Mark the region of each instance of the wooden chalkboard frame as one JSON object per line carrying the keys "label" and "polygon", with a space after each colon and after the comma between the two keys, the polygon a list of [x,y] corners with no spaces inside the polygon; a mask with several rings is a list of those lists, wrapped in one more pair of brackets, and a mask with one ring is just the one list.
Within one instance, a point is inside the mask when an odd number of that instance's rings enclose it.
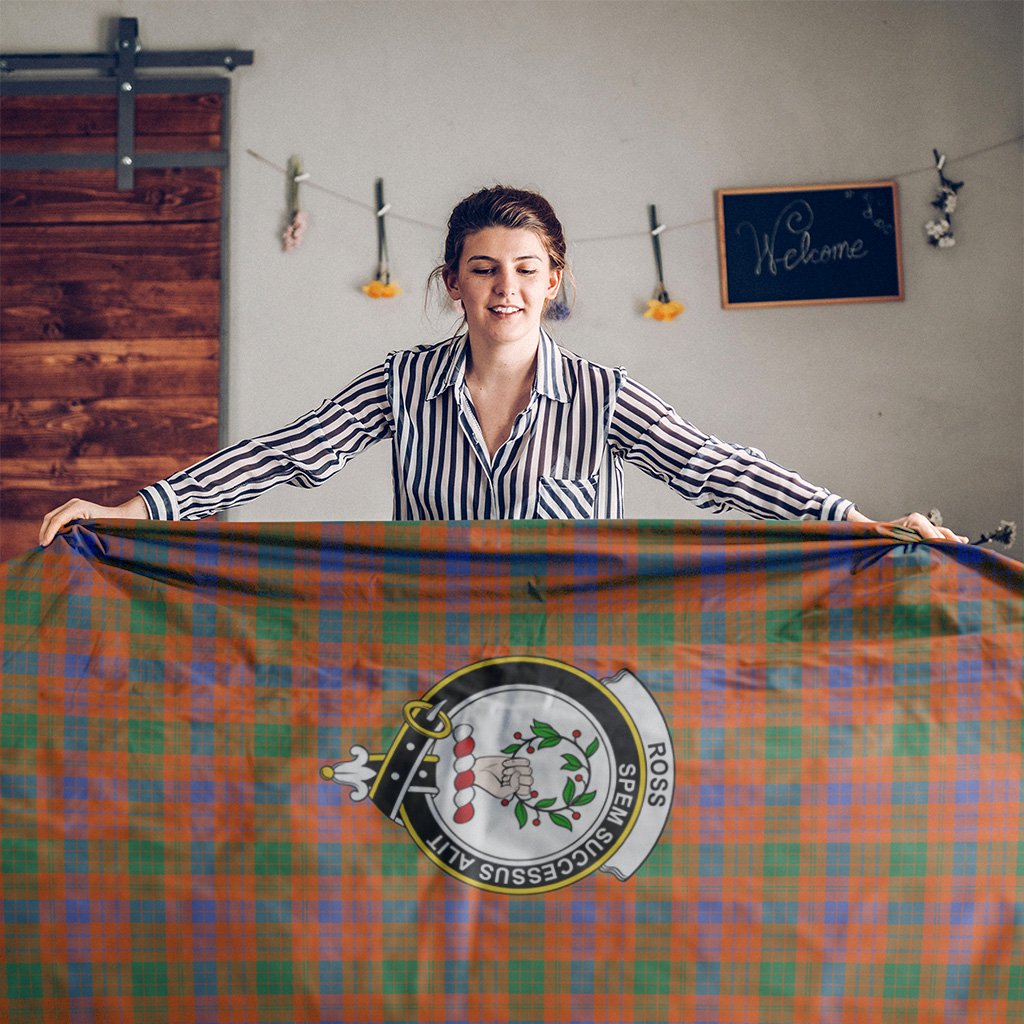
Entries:
{"label": "wooden chalkboard frame", "polygon": [[[716,193],[717,223],[722,305],[726,309],[891,301],[901,301],[905,298],[897,182],[889,180],[830,184],[719,189]],[[850,230],[853,224],[864,228],[864,234],[845,238],[829,234],[830,214]],[[831,261],[856,272],[838,279],[823,266]],[[824,226],[824,235],[812,236],[809,229],[815,225],[813,201],[818,200],[818,227]],[[750,227],[743,239],[737,233],[741,227]],[[777,241],[780,224],[785,242]],[[870,265],[859,263],[873,253]],[[762,216],[756,227],[750,217]]]}

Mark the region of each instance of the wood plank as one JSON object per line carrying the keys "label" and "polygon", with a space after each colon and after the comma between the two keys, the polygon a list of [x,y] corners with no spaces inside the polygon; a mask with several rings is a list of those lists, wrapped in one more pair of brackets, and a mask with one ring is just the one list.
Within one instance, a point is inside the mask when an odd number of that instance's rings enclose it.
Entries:
{"label": "wood plank", "polygon": [[[113,159],[116,149],[116,135],[103,134],[90,136],[63,136],[59,135],[37,136],[17,136],[3,139],[2,145],[5,153],[109,153]],[[196,152],[217,151],[221,149],[222,139],[220,135],[208,134],[204,135],[176,135],[136,136],[136,148],[137,153]]]}
{"label": "wood plank", "polygon": [[[5,142],[16,137],[61,137],[117,136],[117,96],[113,91],[110,95],[18,96],[7,95],[0,98],[1,139]],[[136,99],[136,135],[217,135],[221,132],[224,97],[220,94],[154,94],[138,93]]]}
{"label": "wood plank", "polygon": [[219,334],[220,290],[218,281],[141,281],[124,280],[109,282],[94,281],[45,284],[16,284],[5,287],[0,302],[0,330],[7,341],[55,340],[63,338],[82,339],[110,339],[152,337],[207,337]]}
{"label": "wood plank", "polygon": [[17,458],[4,460],[0,491],[0,500],[5,532],[7,518],[35,521],[37,531],[39,522],[46,513],[74,497],[79,497],[106,505],[117,505],[128,499],[142,487],[168,476],[210,454],[209,450],[203,449],[175,456],[159,455],[110,458],[102,457],[85,457],[74,459]]}
{"label": "wood plank", "polygon": [[19,399],[0,403],[0,422],[2,426],[5,476],[9,471],[8,460],[31,457],[53,460],[91,456],[137,456],[141,453],[156,452],[179,459],[189,453],[215,451],[218,443],[218,399],[214,396],[187,396],[153,397],[142,396],[86,399]]}
{"label": "wood plank", "polygon": [[0,280],[5,286],[38,282],[107,281],[125,276],[147,280],[217,279],[220,271],[220,225],[211,221],[184,223],[132,224],[23,225],[7,227],[0,235]]}
{"label": "wood plank", "polygon": [[158,222],[216,220],[220,218],[221,170],[214,168],[140,169],[135,176],[136,189],[124,192],[117,190],[115,171],[43,171],[5,171],[0,189],[0,217],[4,226],[16,224],[124,222]]}
{"label": "wood plank", "polygon": [[[146,485],[180,470],[191,463],[183,462],[181,456],[159,455],[101,456],[88,456],[60,459],[29,457],[4,459],[3,468],[4,478],[8,482],[19,487],[37,489],[46,487],[56,493],[66,494],[59,503],[75,496],[101,501],[92,491],[109,487],[129,489],[113,503],[118,503],[131,496],[132,487]],[[211,453],[205,449],[195,455],[196,461]]]}
{"label": "wood plank", "polygon": [[215,337],[204,338],[168,339],[37,342],[6,342],[0,349],[0,377],[4,399],[51,398],[56,395],[71,399],[171,394],[215,396],[219,393],[219,340]]}

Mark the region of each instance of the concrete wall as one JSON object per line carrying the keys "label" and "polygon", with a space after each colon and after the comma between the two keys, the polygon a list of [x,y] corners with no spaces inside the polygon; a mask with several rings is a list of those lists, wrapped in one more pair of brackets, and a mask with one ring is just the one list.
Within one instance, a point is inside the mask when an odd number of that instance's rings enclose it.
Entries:
{"label": "concrete wall", "polygon": [[[555,331],[558,341],[597,360],[622,364],[700,426],[731,440],[753,444],[881,518],[938,506],[949,525],[973,534],[1011,518],[1024,526],[1021,147],[1022,119],[1022,6],[1015,2],[386,2],[6,1],[1,12],[4,52],[106,51],[116,17],[138,17],[143,45],[149,49],[252,48],[256,64],[234,73],[229,324],[225,441],[277,426],[320,401],[389,350],[442,337],[455,321],[453,312],[423,302],[423,284],[440,252],[447,213],[464,194],[497,181],[537,188],[551,198],[566,228],[580,293],[574,317]],[[715,188],[891,178],[900,183],[906,301],[726,312],[720,305],[713,199]],[[371,204],[374,177],[383,176],[393,211],[435,227],[389,221],[393,273],[406,292],[399,300],[372,302],[358,290],[374,271],[376,248],[373,214],[329,194],[305,189],[312,224],[301,249],[285,256],[278,245],[285,195],[283,176],[246,153],[249,148],[280,165],[299,153],[316,183]],[[314,493],[285,487],[234,514],[239,519],[371,519],[391,516],[389,454],[379,445]],[[941,252],[926,244],[923,232],[937,180],[930,161],[933,146],[949,154],[948,173],[966,181],[955,220],[957,246]],[[662,236],[668,286],[688,311],[671,325],[640,318],[656,277],[646,228],[646,203],[673,229]],[[627,515],[685,518],[700,514],[661,485],[628,472]]]}

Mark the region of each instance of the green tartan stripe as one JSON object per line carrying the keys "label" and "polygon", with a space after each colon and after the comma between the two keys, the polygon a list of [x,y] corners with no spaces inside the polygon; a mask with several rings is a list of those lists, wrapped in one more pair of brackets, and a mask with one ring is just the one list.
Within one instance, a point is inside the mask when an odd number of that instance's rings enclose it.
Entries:
{"label": "green tartan stripe", "polygon": [[[0,838],[0,868],[12,883],[22,875],[33,888],[38,872],[99,875],[124,873],[139,876],[163,874],[289,876],[348,875],[369,859],[386,876],[416,876],[430,871],[414,845],[402,838],[359,849],[343,842],[306,842],[258,837],[252,842],[165,840],[130,838],[123,841],[52,838],[6,835]],[[867,877],[968,879],[978,877],[1014,878],[1024,875],[1024,842],[925,841],[929,820],[920,818],[920,838],[879,842],[672,842],[667,836],[640,869],[642,875],[737,877],[763,876],[765,880],[792,877]],[[282,832],[279,813],[271,807],[257,823],[271,832]],[[156,813],[136,823],[137,830],[157,834],[163,817]],[[788,830],[789,812],[771,820]]]}
{"label": "green tartan stripe", "polygon": [[[804,758],[843,757],[853,762],[887,757],[895,753],[898,739],[902,755],[899,761],[885,765],[885,777],[894,781],[929,777],[929,763],[916,763],[910,745],[921,738],[919,732],[897,730],[894,723],[874,723],[870,725],[800,725],[802,754]],[[983,750],[990,754],[1024,754],[1024,727],[1019,720],[998,719],[994,720],[962,720],[955,723],[955,728],[944,722],[924,723],[929,726],[926,741],[929,755],[971,754]],[[763,728],[691,727],[678,728],[673,735],[676,755],[684,759],[698,757],[715,763],[734,760],[748,761],[754,751],[760,758],[764,749]],[[899,710],[909,718],[918,713],[908,706]],[[773,707],[779,719],[786,713],[775,700]]]}
{"label": "green tartan stripe", "polygon": [[[895,756],[898,763],[884,766],[887,776],[895,780],[929,777],[929,757],[936,754],[973,753],[978,747],[990,754],[1018,754],[1024,751],[1024,729],[1018,720],[959,721],[953,730],[945,721],[921,721],[915,717],[921,712],[910,703],[900,705],[894,713],[908,720],[855,726],[831,725],[683,728],[676,733],[679,752],[697,752],[716,761],[764,759],[772,772],[786,771],[786,762],[827,755],[866,761]],[[316,723],[292,724],[292,691],[269,688],[258,709],[263,720],[254,723],[189,721],[92,715],[50,716],[41,722],[37,714],[5,711],[0,716],[0,748],[9,751],[47,749],[75,751],[127,752],[141,756],[151,755],[154,778],[163,775],[165,755],[181,755],[231,757],[251,750],[256,757],[286,761],[296,757],[320,757],[323,738]],[[772,701],[771,714],[777,722],[799,714],[799,700],[790,705],[784,695]],[[155,698],[152,692],[138,697],[139,704]],[[382,736],[394,731],[384,726]]]}
{"label": "green tartan stripe", "polygon": [[[293,711],[290,689],[262,693],[258,713],[264,720],[253,722],[203,721],[189,720],[184,714],[172,722],[131,716],[132,706],[162,705],[167,688],[139,684],[130,698],[127,714],[48,716],[41,719],[36,713],[4,712],[0,715],[0,749],[10,752],[44,749],[59,751],[126,752],[141,757],[154,756],[149,763],[154,778],[164,777],[166,755],[233,757],[252,751],[256,757],[290,762],[294,757],[321,757],[322,736],[315,721],[299,725],[290,722]],[[141,776],[146,775],[146,760],[133,761],[133,770]],[[17,764],[5,755],[5,770],[10,770]]]}
{"label": "green tartan stripe", "polygon": [[[440,992],[446,966],[476,991],[530,995],[577,990],[601,993],[740,995],[755,992],[766,998],[835,995],[858,998],[885,998],[902,1002],[920,999],[941,1000],[952,990],[962,999],[1024,1001],[1024,965],[976,963],[966,965],[885,960],[880,963],[813,964],[794,960],[707,963],[631,960],[569,964],[539,960],[419,962],[413,959],[373,961],[293,960],[268,959],[209,961],[197,972],[194,963],[133,959],[126,961],[91,961],[86,974],[76,975],[74,993],[86,977],[89,994],[102,997],[117,996],[150,997],[254,994],[271,997],[306,992],[327,994],[340,987],[349,992],[411,995],[424,990],[424,981]],[[19,961],[5,963],[2,978],[6,999],[39,1001],[65,998],[69,991],[67,965],[51,961]]]}
{"label": "green tartan stripe", "polygon": [[[895,605],[885,608],[868,607],[808,609],[801,605],[799,592],[781,606],[773,596],[765,608],[706,611],[684,616],[663,611],[676,595],[667,586],[661,599],[649,588],[638,595],[636,613],[601,613],[612,635],[642,642],[699,642],[711,645],[828,643],[840,640],[871,641],[884,634],[897,642],[944,635],[962,635],[963,625],[941,607],[927,602]],[[91,597],[87,606],[88,622],[76,621],[73,626],[130,633],[139,651],[146,651],[145,636],[214,636],[231,631],[249,635],[264,658],[288,654],[287,645],[300,641],[350,644],[375,639],[399,645],[419,643],[421,639],[446,635],[452,624],[450,613],[428,611],[414,607],[353,610],[335,615],[327,632],[317,609],[272,605],[225,609],[214,606],[208,615],[185,606],[169,608],[163,601]],[[526,622],[539,629],[544,613],[512,610],[509,614],[509,628],[489,617],[470,617],[464,628],[468,642],[484,642],[513,634],[529,635]],[[1011,600],[986,599],[969,603],[970,630],[980,633],[1001,631],[1017,622]],[[5,604],[8,625],[37,627],[39,623],[39,594],[30,594]],[[568,639],[567,616],[552,622],[559,639]]]}

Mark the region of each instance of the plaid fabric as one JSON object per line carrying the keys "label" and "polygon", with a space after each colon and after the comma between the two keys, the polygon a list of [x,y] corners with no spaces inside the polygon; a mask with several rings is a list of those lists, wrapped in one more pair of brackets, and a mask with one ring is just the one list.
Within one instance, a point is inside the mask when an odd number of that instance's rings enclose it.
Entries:
{"label": "plaid fabric", "polygon": [[[0,1019],[13,1022],[743,1022],[1018,1022],[1024,1018],[1022,565],[970,546],[902,545],[867,528],[818,524],[482,523],[462,524],[85,524],[3,567],[3,685],[0,709]],[[358,762],[357,747],[369,755],[366,798],[333,775]],[[486,764],[504,765],[484,789]]]}

